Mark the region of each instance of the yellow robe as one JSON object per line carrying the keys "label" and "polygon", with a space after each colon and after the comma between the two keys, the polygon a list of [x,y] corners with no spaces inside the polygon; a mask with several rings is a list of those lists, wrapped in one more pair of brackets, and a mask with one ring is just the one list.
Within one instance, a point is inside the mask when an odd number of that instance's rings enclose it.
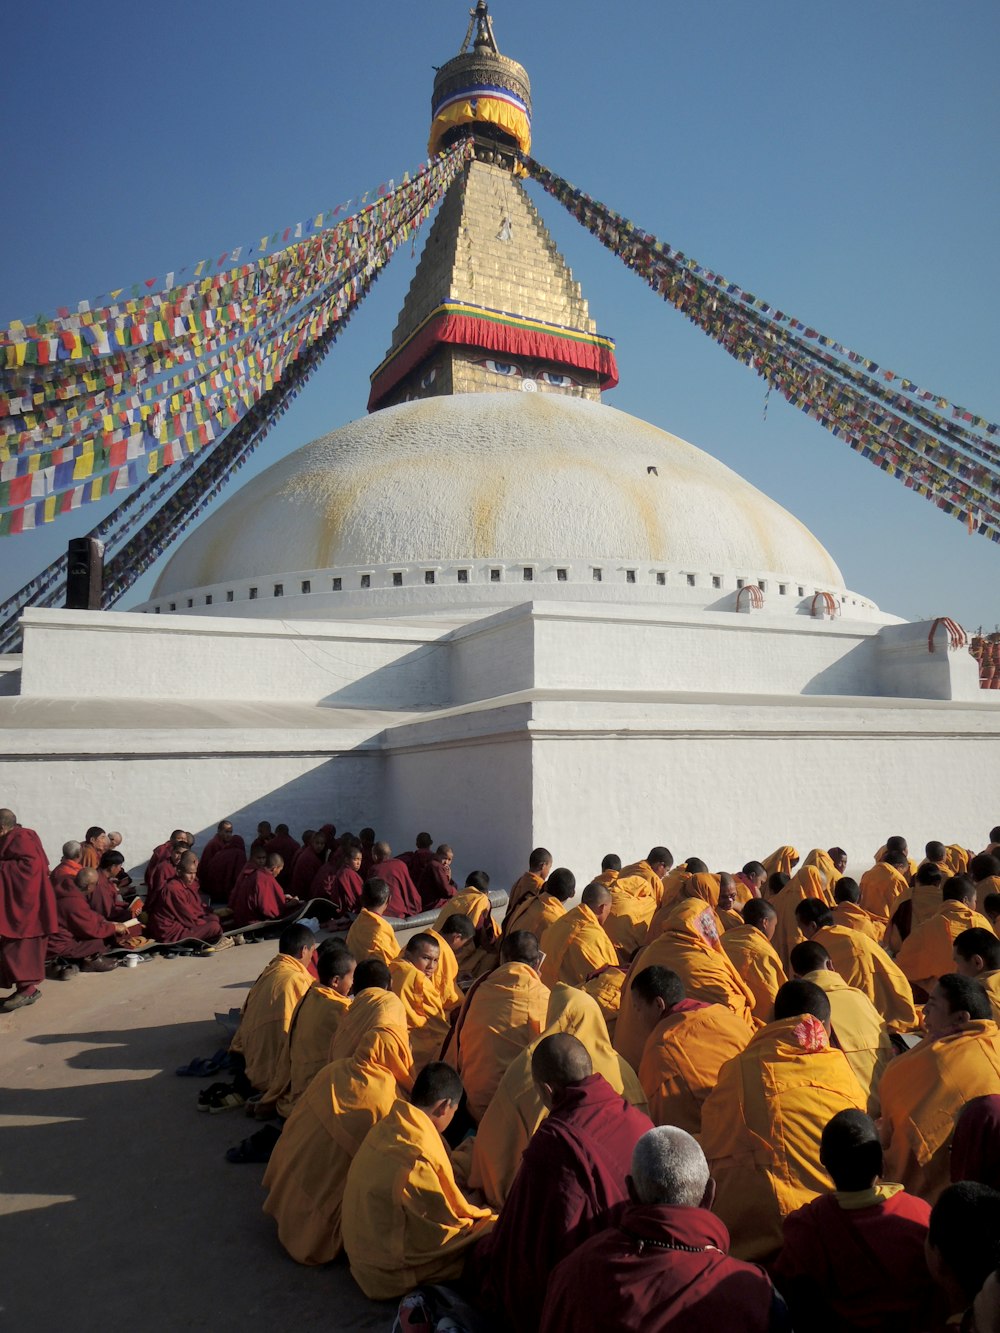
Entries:
{"label": "yellow robe", "polygon": [[292,1257],[302,1264],[328,1263],[340,1253],[342,1203],[348,1167],[370,1128],[391,1109],[401,1086],[409,1086],[411,1059],[404,1012],[398,997],[384,990],[368,989],[355,998],[341,1023],[333,1044],[331,1062],[320,1070],[294,1108],[272,1153],[263,1182],[269,1193],[263,1210],[275,1218],[281,1243]]}
{"label": "yellow robe", "polygon": [[619,873],[619,880],[639,877],[643,879],[651,891],[655,900],[655,906],[659,907],[663,902],[665,894],[665,881],[654,872],[646,860],[641,860],[624,867]]}
{"label": "yellow robe", "polygon": [[832,908],[835,904],[834,887],[840,876],[827,852],[819,848],[814,848],[808,854],[802,864],[792,877],[788,888],[795,884],[802,891],[801,897],[819,898]]}
{"label": "yellow robe", "polygon": [[626,969],[619,965],[605,967],[593,975],[580,988],[598,1003],[608,1029],[609,1036],[613,1042],[620,1010],[622,994],[627,975]]}
{"label": "yellow robe", "polygon": [[590,908],[581,903],[567,912],[546,930],[541,940],[541,949],[545,956],[540,969],[541,980],[550,988],[559,982],[580,986],[594,973],[605,966],[618,966],[618,955],[604,928]]}
{"label": "yellow robe", "polygon": [[614,945],[626,959],[631,958],[646,941],[650,925],[657,908],[657,899],[654,889],[641,874],[619,877],[608,885],[612,900],[611,912],[603,927]]}
{"label": "yellow robe", "polygon": [[419,1285],[446,1283],[460,1277],[470,1250],[494,1226],[496,1214],[469,1202],[456,1182],[448,1151],[433,1121],[420,1109],[398,1099],[385,1117],[369,1133],[348,1170],[343,1209],[343,1240],[353,1277],[366,1296],[374,1300],[397,1299]]}
{"label": "yellow robe", "polygon": [[911,983],[929,993],[941,975],[954,971],[953,944],[957,935],[970,928],[982,928],[994,934],[990,921],[965,904],[956,900],[944,901],[934,916],[913,930],[903,943],[896,960],[899,967]]}
{"label": "yellow robe", "polygon": [[982,983],[992,1007],[994,1020],[1000,1023],[1000,969],[980,973],[976,979]]}
{"label": "yellow robe", "polygon": [[918,1023],[910,985],[906,977],[884,949],[859,932],[842,927],[822,927],[813,937],[815,943],[822,945],[829,954],[835,970],[847,984],[864,992],[892,1030],[911,1031]]}
{"label": "yellow robe", "polygon": [[722,1067],[717,1085],[703,1104],[701,1142],[718,1186],[714,1210],[730,1230],[733,1258],[765,1262],[774,1257],[781,1245],[783,1221],[788,1214],[830,1188],[829,1178],[819,1162],[821,1132],[832,1116],[844,1109],[866,1110],[866,1098],[843,1052],[830,1048],[826,1032],[818,1021],[806,1015],[773,1022],[755,1035],[745,1050]]}
{"label": "yellow robe", "polygon": [[879,861],[863,875],[860,884],[860,905],[882,928],[884,933],[896,908],[910,889],[907,878],[894,867]]}
{"label": "yellow robe", "polygon": [[[683,899],[674,906],[666,932],[646,945],[633,962],[629,975],[630,980],[648,966],[659,965],[676,972],[684,984],[687,998],[727,1005],[745,1025],[749,1036],[758,1027],[753,1016],[754,996],[722,948],[713,910],[701,899]],[[615,1048],[636,1068],[641,1060],[647,1034],[634,1008],[629,981],[623,988],[621,1007],[615,1034]]]}
{"label": "yellow robe", "polygon": [[[719,896],[719,878],[713,874],[701,872],[693,874],[683,869],[679,871],[672,871],[668,879],[670,883],[669,891],[665,888],[663,900],[650,923],[646,942],[650,943],[661,935],[668,927],[674,911],[685,899],[700,898],[715,910]],[[720,933],[723,927],[718,917]]]}
{"label": "yellow robe", "polygon": [[373,958],[382,960],[387,964],[400,953],[400,946],[394,930],[382,917],[366,908],[362,908],[361,912],[349,929],[346,941],[349,950],[358,962]]}
{"label": "yellow robe", "polygon": [[531,1057],[538,1039],[564,1031],[579,1038],[590,1054],[594,1073],[598,1073],[629,1102],[645,1111],[645,1095],[634,1071],[613,1049],[597,1002],[577,988],[559,983],[552,990],[543,1034],[512,1061],[504,1074],[473,1141],[468,1181],[471,1187],[481,1190],[492,1205],[498,1208],[507,1197],[524,1150],[534,1132],[547,1113],[531,1074]]}
{"label": "yellow robe", "polygon": [[504,919],[504,937],[506,938],[515,931],[525,930],[535,935],[539,940],[549,925],[558,920],[566,914],[566,910],[559,900],[543,892],[539,896],[523,897],[514,912]]}
{"label": "yellow robe", "polygon": [[786,845],[779,848],[768,856],[761,860],[769,879],[772,874],[781,873],[792,875],[798,860],[798,852],[794,847]]}
{"label": "yellow robe", "polygon": [[759,927],[744,924],[725,933],[721,939],[722,948],[753,996],[753,1017],[762,1023],[770,1022],[773,1016],[774,999],[779,989],[788,979],[779,957]]}
{"label": "yellow robe", "polygon": [[808,974],[804,978],[820,987],[830,999],[832,1032],[837,1046],[843,1051],[867,1099],[869,1114],[876,1119],[879,1113],[877,1087],[885,1069],[895,1053],[887,1025],[866,995],[861,991],[846,984],[838,973],[825,968]]}
{"label": "yellow robe", "polygon": [[971,857],[969,851],[958,845],[954,844],[946,847],[945,856],[945,866],[948,874],[954,876],[967,873],[968,867]]}
{"label": "yellow robe", "polygon": [[404,1008],[413,1060],[414,1076],[420,1072],[426,1064],[439,1059],[443,1046],[449,1035],[450,1023],[434,979],[426,976],[401,955],[389,964],[393,991],[400,999]]}
{"label": "yellow robe", "polygon": [[269,1087],[274,1076],[293,1013],[299,1001],[312,985],[314,979],[304,963],[280,952],[266,966],[252,987],[243,1006],[240,1025],[231,1043],[230,1050],[242,1054],[246,1063],[246,1075],[254,1088],[264,1091]]}
{"label": "yellow robe", "polygon": [[[488,896],[477,889],[469,887],[458,892],[443,907],[434,923],[433,931],[439,935],[445,922],[453,915],[462,915],[469,918],[478,932],[484,929],[488,918],[492,925],[490,900]],[[495,927],[489,940],[480,945],[474,938],[463,944],[457,953],[458,968],[464,975],[476,976],[487,970],[493,961],[492,943],[499,938],[499,932]]]}
{"label": "yellow robe", "polygon": [[702,1106],[709,1093],[716,1085],[721,1066],[745,1049],[751,1036],[746,1025],[725,1005],[711,1004],[697,1008],[676,1008],[659,1022],[647,1038],[639,1068],[639,1079],[648,1102],[649,1114],[655,1125],[674,1125],[694,1135],[700,1134]]}
{"label": "yellow robe", "polygon": [[726,909],[718,908],[717,914],[722,925],[723,931],[727,933],[732,930],[743,927],[745,923],[742,915],[739,911],[732,909]]}
{"label": "yellow robe", "polygon": [[526,871],[509,890],[506,914],[509,917],[525,897],[536,896],[540,893],[545,882],[543,878],[531,871]]}
{"label": "yellow robe", "polygon": [[991,876],[976,883],[977,909],[980,914],[984,914],[986,897],[991,894],[1000,894],[1000,876]]}
{"label": "yellow robe", "polygon": [[509,1065],[544,1029],[550,992],[534,969],[520,961],[501,965],[481,981],[468,995],[456,1026],[457,1037],[450,1053],[462,1078],[470,1113],[477,1121],[481,1120]]}
{"label": "yellow robe", "polygon": [[784,967],[788,971],[791,950],[804,938],[796,921],[795,910],[798,904],[807,898],[816,898],[834,907],[833,885],[838,877],[828,854],[820,849],[813,849],[791,880],[771,901],[777,913],[778,918],[772,944]]}
{"label": "yellow robe", "polygon": [[286,1120],[297,1101],[305,1091],[318,1071],[328,1063],[331,1043],[339,1025],[351,1005],[350,999],[315,981],[299,1002],[292,1015],[270,1085],[260,1100],[274,1105],[279,1115]]}
{"label": "yellow robe", "polygon": [[858,931],[866,935],[876,943],[881,943],[884,932],[884,926],[878,922],[858,904],[843,902],[835,905],[833,909],[834,924]]}
{"label": "yellow robe", "polygon": [[959,1031],[940,1038],[926,1038],[917,1046],[891,1061],[878,1087],[881,1104],[881,1134],[885,1155],[885,1177],[903,1184],[906,1189],[933,1204],[949,1180],[949,1151],[955,1124],[964,1104],[976,1096],[1000,1094],[1000,1031],[992,1020],[974,1020]]}

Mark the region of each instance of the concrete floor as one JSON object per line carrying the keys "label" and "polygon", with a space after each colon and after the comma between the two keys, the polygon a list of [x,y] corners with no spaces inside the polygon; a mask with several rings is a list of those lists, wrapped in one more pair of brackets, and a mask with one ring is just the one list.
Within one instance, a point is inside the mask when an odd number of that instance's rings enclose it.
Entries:
{"label": "concrete floor", "polygon": [[135,968],[44,984],[42,999],[31,1008],[0,1017],[0,1327],[12,1330],[69,1328],[85,1333],[132,1322],[148,1333],[193,1329],[232,1330],[258,1326],[280,1333],[312,1326],[332,1330],[391,1330],[396,1303],[374,1304],[361,1295],[342,1260],[320,1269],[299,1267],[279,1247],[272,1221],[261,1212],[263,1166],[229,1166],[222,1153],[254,1128],[240,1110],[212,1116],[195,1112],[197,1093],[207,1082],[175,1076],[175,1068],[226,1043],[213,1014],[241,1005],[248,987],[276,950],[272,940],[197,959],[154,959]]}

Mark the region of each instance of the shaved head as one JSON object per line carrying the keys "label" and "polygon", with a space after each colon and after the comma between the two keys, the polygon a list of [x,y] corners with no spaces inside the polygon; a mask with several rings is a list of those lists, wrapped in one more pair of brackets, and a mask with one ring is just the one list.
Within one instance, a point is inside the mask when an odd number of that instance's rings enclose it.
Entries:
{"label": "shaved head", "polygon": [[64,859],[77,862],[82,852],[81,844],[77,841],[69,841],[63,844],[62,851],[62,855]]}
{"label": "shaved head", "polygon": [[0,808],[0,831],[6,832],[17,826],[17,819],[13,812],[7,808]]}
{"label": "shaved head", "polygon": [[585,888],[581,897],[581,902],[592,910],[602,907],[611,902],[611,894],[607,887],[594,881]]}
{"label": "shaved head", "polygon": [[661,1126],[648,1131],[636,1142],[631,1163],[631,1183],[638,1202],[645,1204],[684,1207],[700,1207],[705,1197],[710,1178],[708,1163],[698,1142],[687,1131],[671,1126]]}
{"label": "shaved head", "polygon": [[532,1077],[537,1084],[545,1085],[554,1090],[560,1090],[578,1083],[593,1073],[592,1061],[587,1049],[579,1039],[567,1033],[557,1033],[542,1039],[535,1048],[531,1061]]}
{"label": "shaved head", "polygon": [[90,867],[86,867],[78,871],[75,877],[75,882],[80,889],[86,891],[90,889],[97,881],[98,875],[96,870]]}

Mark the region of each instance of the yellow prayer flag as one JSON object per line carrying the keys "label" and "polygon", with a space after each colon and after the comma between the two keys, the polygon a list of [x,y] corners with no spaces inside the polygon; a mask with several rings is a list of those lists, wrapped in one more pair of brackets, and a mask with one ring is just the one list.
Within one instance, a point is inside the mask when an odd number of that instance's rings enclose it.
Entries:
{"label": "yellow prayer flag", "polygon": [[51,495],[45,498],[43,508],[43,522],[46,523],[53,521],[56,511],[57,496]]}

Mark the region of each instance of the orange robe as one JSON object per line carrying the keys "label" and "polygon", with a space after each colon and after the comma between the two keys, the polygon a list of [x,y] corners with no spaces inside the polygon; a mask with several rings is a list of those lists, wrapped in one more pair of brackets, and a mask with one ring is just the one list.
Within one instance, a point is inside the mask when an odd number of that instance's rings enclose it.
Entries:
{"label": "orange robe", "polygon": [[271,1084],[296,1006],[312,985],[314,978],[304,963],[280,952],[266,966],[251,988],[242,1010],[240,1025],[230,1045],[230,1051],[243,1055],[246,1065],[246,1075],[253,1087],[263,1092]]}
{"label": "orange robe", "polygon": [[894,867],[880,861],[862,875],[860,905],[882,927],[884,935],[894,911],[909,889],[907,878]]}
{"label": "orange robe", "polygon": [[883,1075],[878,1089],[882,1113],[881,1134],[885,1155],[885,1176],[933,1204],[944,1187],[949,1184],[949,1151],[955,1123],[965,1103],[978,1096],[1000,1094],[1000,1031],[992,1020],[974,1020],[955,1033],[934,1039],[927,1037],[917,1046],[893,1060]]}
{"label": "orange robe", "polygon": [[745,923],[742,915],[739,911],[732,909],[726,909],[718,908],[717,914],[722,925],[723,931],[727,933],[732,930],[743,927]]}
{"label": "orange robe", "polygon": [[992,1007],[994,1020],[1000,1023],[1000,969],[980,973],[976,979],[982,983]]}
{"label": "orange robe", "polygon": [[838,877],[828,854],[820,849],[813,849],[799,870],[785,887],[771,901],[777,913],[778,918],[772,944],[787,972],[791,950],[804,938],[799,928],[795,914],[796,906],[807,898],[816,898],[834,907],[833,885]]}
{"label": "orange robe", "polygon": [[260,1101],[274,1105],[279,1116],[286,1119],[316,1074],[328,1063],[330,1046],[341,1021],[351,1006],[350,999],[315,981],[299,1002],[291,1018],[289,1028],[279,1055],[271,1082]]}
{"label": "orange robe", "polygon": [[388,1113],[396,1099],[399,1087],[409,1085],[411,1061],[404,1011],[397,996],[373,987],[356,996],[333,1041],[330,1062],[316,1075],[288,1118],[270,1159],[263,1182],[269,1193],[263,1209],[276,1220],[280,1242],[292,1257],[302,1264],[323,1264],[335,1258],[341,1251],[341,1222],[344,1191],[349,1165],[371,1127]]}
{"label": "orange robe", "polygon": [[988,895],[995,894],[1000,894],[1000,876],[991,876],[976,883],[977,909],[981,914],[985,911],[985,900]]}
{"label": "orange robe", "polygon": [[813,937],[815,943],[822,945],[829,954],[835,970],[847,984],[863,991],[893,1030],[910,1031],[917,1025],[917,1017],[910,985],[904,974],[884,949],[860,932],[837,926],[821,928]]}
{"label": "orange robe", "polygon": [[463,1081],[470,1113],[477,1121],[481,1120],[509,1065],[544,1029],[550,992],[534,969],[524,963],[514,962],[500,965],[469,992],[456,1026],[456,1040],[451,1053]]}
{"label": "orange robe", "polygon": [[471,920],[476,930],[476,936],[461,946],[457,953],[459,970],[465,975],[476,976],[487,970],[494,960],[493,947],[499,936],[499,931],[492,922],[490,898],[476,888],[467,887],[456,893],[443,907],[434,923],[433,930],[439,935],[445,922],[453,915],[463,915]]}
{"label": "orange robe", "polygon": [[879,1112],[877,1093],[878,1082],[895,1053],[887,1025],[866,995],[862,991],[850,986],[834,971],[825,968],[808,974],[803,978],[819,986],[827,995],[831,1005],[831,1024],[834,1042],[844,1053],[867,1099],[869,1115],[877,1118]]}
{"label": "orange robe", "polygon": [[770,942],[758,927],[745,924],[725,932],[721,940],[722,948],[753,996],[753,1017],[762,1023],[770,1022],[773,1016],[774,999],[778,991],[788,978],[778,956]]}
{"label": "orange robe", "polygon": [[789,886],[796,885],[802,890],[802,897],[819,898],[832,908],[835,904],[833,889],[840,876],[827,852],[819,848],[814,848],[808,854],[802,864],[792,877]]}
{"label": "orange robe", "polygon": [[639,1079],[648,1102],[649,1114],[655,1125],[674,1125],[694,1135],[700,1134],[703,1103],[716,1084],[721,1066],[745,1049],[751,1036],[746,1026],[727,1006],[684,1000],[659,1022],[647,1038],[639,1068]]}
{"label": "orange robe", "polygon": [[719,884],[718,877],[709,873],[699,873],[693,874],[685,870],[674,872],[668,877],[672,882],[670,891],[665,890],[663,899],[650,924],[647,936],[647,944],[659,937],[668,927],[673,911],[681,901],[687,898],[700,898],[709,904],[714,910],[717,906],[719,895]]}
{"label": "orange robe", "polygon": [[[629,975],[630,979],[648,966],[659,965],[675,971],[684,983],[686,998],[727,1005],[752,1035],[757,1026],[753,1016],[754,996],[723,950],[713,910],[700,899],[685,899],[675,905],[666,932],[645,946],[633,962]],[[647,1034],[635,1011],[629,982],[625,983],[615,1037],[615,1048],[636,1068],[641,1060]]]}
{"label": "orange robe", "polygon": [[832,1116],[844,1109],[865,1110],[867,1100],[843,1052],[831,1048],[824,1026],[809,1015],[772,1022],[755,1035],[743,1052],[723,1065],[717,1085],[703,1104],[701,1142],[718,1186],[714,1210],[730,1230],[733,1257],[763,1262],[774,1257],[782,1244],[782,1222],[787,1215],[829,1189],[829,1178],[819,1162],[821,1132]]}
{"label": "orange robe", "polygon": [[786,845],[779,848],[761,861],[769,879],[772,874],[781,873],[792,875],[799,858],[797,850],[793,846]]}
{"label": "orange robe", "polygon": [[876,920],[858,904],[843,902],[835,905],[833,909],[834,924],[864,933],[876,943],[881,943],[884,932],[884,926]]}
{"label": "orange robe", "polygon": [[509,890],[506,914],[509,917],[525,897],[536,896],[540,893],[545,882],[542,877],[530,871],[526,871]]}
{"label": "orange robe", "polygon": [[[657,898],[653,886],[640,874],[626,876],[620,875],[608,885],[612,900],[611,912],[604,925],[606,933],[624,958],[631,958],[646,941],[650,925],[657,908]],[[598,878],[603,882],[604,876]]]}
{"label": "orange robe", "polygon": [[405,1010],[415,1076],[430,1062],[438,1060],[450,1030],[450,1023],[442,1002],[441,995],[432,978],[428,978],[403,956],[398,956],[389,965],[393,992],[399,997]]}
{"label": "orange robe", "polygon": [[559,982],[580,986],[594,973],[606,966],[618,966],[618,955],[604,928],[590,908],[581,903],[569,911],[546,929],[541,941],[541,949],[545,956],[540,968],[541,980],[550,988]]}
{"label": "orange robe", "polygon": [[957,935],[970,928],[979,928],[994,933],[989,920],[965,904],[956,900],[944,901],[933,917],[914,929],[903,943],[896,960],[899,967],[911,983],[929,993],[941,975],[954,971],[953,944]]}
{"label": "orange robe", "polygon": [[613,1042],[620,1010],[622,994],[627,976],[626,969],[619,965],[605,967],[593,974],[580,988],[598,1003],[608,1029],[609,1036]]}
{"label": "orange robe", "polygon": [[383,917],[363,907],[358,916],[348,931],[346,942],[349,950],[359,963],[370,958],[379,959],[388,964],[400,953],[400,946],[394,930]]}
{"label": "orange robe", "polygon": [[504,921],[504,937],[506,938],[515,931],[525,930],[535,935],[539,940],[548,926],[565,915],[566,910],[559,900],[542,891],[538,896],[523,897],[513,913],[508,915]]}
{"label": "orange robe", "polygon": [[655,898],[655,906],[659,907],[663,902],[665,894],[665,881],[653,871],[647,860],[640,860],[623,868],[619,873],[619,880],[638,877],[644,880]]}

